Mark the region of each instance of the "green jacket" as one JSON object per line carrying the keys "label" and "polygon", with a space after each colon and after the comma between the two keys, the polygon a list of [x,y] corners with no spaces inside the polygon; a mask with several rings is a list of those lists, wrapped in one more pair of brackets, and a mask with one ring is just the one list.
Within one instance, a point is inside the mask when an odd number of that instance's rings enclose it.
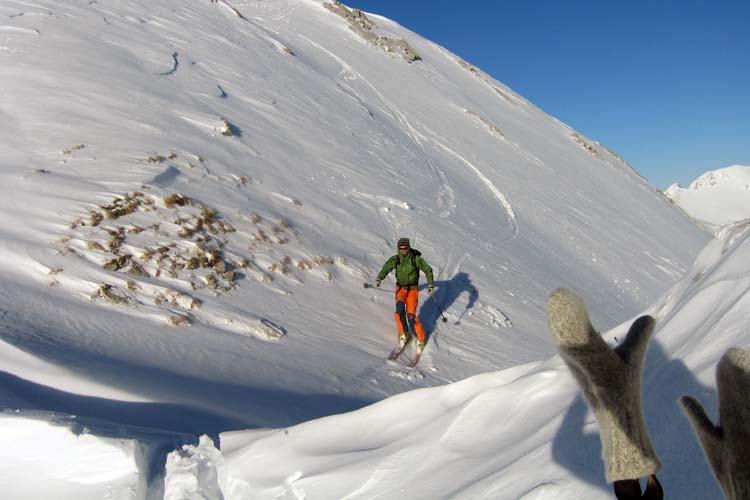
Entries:
{"label": "green jacket", "polygon": [[392,270],[396,269],[396,276],[397,286],[408,287],[417,287],[419,282],[419,271],[423,271],[429,285],[434,285],[434,280],[432,268],[429,265],[421,256],[421,252],[411,248],[408,253],[402,257],[400,253],[393,256],[387,260],[377,277],[378,281],[382,281]]}

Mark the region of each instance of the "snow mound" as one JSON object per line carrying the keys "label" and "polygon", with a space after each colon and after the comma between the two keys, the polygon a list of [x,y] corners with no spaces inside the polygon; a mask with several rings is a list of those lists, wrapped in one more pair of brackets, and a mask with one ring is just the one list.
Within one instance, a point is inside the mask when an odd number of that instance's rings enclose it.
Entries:
{"label": "snow mound", "polygon": [[135,457],[136,444],[134,440],[103,438],[84,432],[70,419],[47,414],[27,414],[4,412],[0,414],[0,440],[4,444],[0,449],[0,479],[3,485],[3,497],[15,500],[50,498],[61,500],[72,500],[84,498],[105,498],[109,500],[135,500],[139,491],[139,473]]}
{"label": "snow mound", "polygon": [[215,447],[213,441],[206,435],[200,437],[199,445],[185,445],[180,449],[169,454],[167,458],[165,483],[164,500],[207,499],[221,498],[221,490],[219,486],[219,468],[223,462],[221,454]]}

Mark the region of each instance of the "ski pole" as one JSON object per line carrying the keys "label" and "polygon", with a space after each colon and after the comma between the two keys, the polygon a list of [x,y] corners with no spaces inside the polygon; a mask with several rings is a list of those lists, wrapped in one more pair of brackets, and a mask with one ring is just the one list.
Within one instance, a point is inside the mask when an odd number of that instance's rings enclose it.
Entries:
{"label": "ski pole", "polygon": [[369,283],[364,283],[363,285],[365,289],[371,288],[375,288],[377,290],[385,292],[395,292],[395,290],[390,290],[381,288]]}
{"label": "ski pole", "polygon": [[443,311],[434,295],[430,295],[430,296],[433,300],[441,316],[441,318],[444,323],[447,322],[447,318],[444,315]]}

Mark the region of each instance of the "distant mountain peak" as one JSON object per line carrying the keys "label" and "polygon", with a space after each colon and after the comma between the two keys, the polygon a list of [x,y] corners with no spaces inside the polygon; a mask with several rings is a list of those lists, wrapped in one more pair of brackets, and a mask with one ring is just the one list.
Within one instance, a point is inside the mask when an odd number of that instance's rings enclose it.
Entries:
{"label": "distant mountain peak", "polygon": [[699,190],[707,187],[720,186],[741,187],[750,184],[750,166],[733,165],[728,167],[706,172],[691,183],[688,189],[693,190]]}
{"label": "distant mountain peak", "polygon": [[750,217],[750,166],[734,165],[706,172],[691,183],[686,190],[677,184],[672,184],[664,193],[667,198],[705,226],[712,230]]}

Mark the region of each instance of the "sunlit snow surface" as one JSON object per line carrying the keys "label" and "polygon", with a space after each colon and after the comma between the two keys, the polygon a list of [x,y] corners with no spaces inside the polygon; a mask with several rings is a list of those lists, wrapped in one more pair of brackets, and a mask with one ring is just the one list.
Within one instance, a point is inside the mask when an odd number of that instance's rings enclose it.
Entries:
{"label": "sunlit snow surface", "polygon": [[729,167],[707,172],[691,183],[687,190],[674,183],[665,192],[666,196],[683,209],[692,217],[711,230],[716,230],[726,225],[750,218],[750,166],[733,165]]}
{"label": "sunlit snow surface", "polygon": [[[712,387],[712,367],[724,347],[742,337],[716,332],[710,351],[679,340],[687,333],[704,336],[701,300],[691,313],[673,314],[688,303],[672,286],[701,287],[709,271],[694,282],[685,274],[710,237],[606,147],[575,133],[469,63],[384,18],[369,15],[376,41],[350,28],[350,21],[316,1],[136,1],[24,2],[9,0],[0,5],[0,339],[2,405],[32,429],[68,414],[82,435],[125,442],[111,458],[112,475],[86,489],[70,486],[71,498],[101,498],[102,485],[111,485],[111,498],[181,498],[200,490],[206,497],[259,498],[443,498],[570,498],[571,492],[605,496],[595,430],[547,335],[545,304],[551,289],[571,287],[587,301],[596,327],[608,330],[652,307],[666,318],[661,359],[687,364],[704,387]],[[401,236],[408,236],[435,270],[435,302],[422,295],[419,313],[430,337],[417,369],[384,360],[395,340],[391,276],[380,290],[367,288]],[[40,498],[60,477],[40,459],[35,481],[22,481],[17,498]],[[54,439],[39,431],[5,460],[22,462]],[[700,453],[693,449],[691,479],[715,491]],[[422,59],[411,62],[380,39],[404,40]],[[718,323],[741,297],[710,310]],[[733,256],[715,251],[703,265],[721,266]],[[656,393],[650,398],[673,413],[671,392],[663,402]],[[733,232],[733,247],[743,249],[744,236]],[[284,427],[285,431],[225,432]],[[356,410],[329,420],[313,419]],[[714,285],[710,296],[724,304]],[[86,446],[80,436],[70,447]]]}

